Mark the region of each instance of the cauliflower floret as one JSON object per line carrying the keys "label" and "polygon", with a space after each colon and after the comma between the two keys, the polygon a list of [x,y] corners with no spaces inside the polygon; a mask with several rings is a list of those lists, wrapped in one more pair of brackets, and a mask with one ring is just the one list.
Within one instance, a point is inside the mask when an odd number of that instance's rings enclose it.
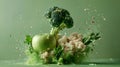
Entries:
{"label": "cauliflower floret", "polygon": [[67,36],[65,36],[65,35],[61,37],[58,41],[59,44],[62,45],[66,44],[69,40]]}
{"label": "cauliflower floret", "polygon": [[78,49],[84,50],[86,46],[85,44],[84,46],[84,43],[80,41],[79,42],[75,42],[75,47]]}
{"label": "cauliflower floret", "polygon": [[40,56],[42,59],[46,59],[49,55],[49,54],[46,50],[45,52],[40,55]]}
{"label": "cauliflower floret", "polygon": [[83,51],[84,50],[86,46],[82,41],[82,35],[77,33],[72,33],[69,37],[65,36],[65,35],[61,37],[58,41],[59,45],[63,46],[66,53],[68,51],[73,51],[73,52],[78,49],[81,49]]}
{"label": "cauliflower floret", "polygon": [[82,35],[75,32],[76,33],[72,33],[69,37],[68,36],[69,40],[75,40],[82,41]]}

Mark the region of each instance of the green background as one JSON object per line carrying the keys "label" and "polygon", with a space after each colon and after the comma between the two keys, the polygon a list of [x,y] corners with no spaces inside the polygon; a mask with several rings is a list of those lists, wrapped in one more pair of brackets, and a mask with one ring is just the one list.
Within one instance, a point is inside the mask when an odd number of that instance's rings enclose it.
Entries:
{"label": "green background", "polygon": [[[120,24],[120,0],[0,0],[0,60],[5,60],[22,59],[27,57],[24,54],[24,45],[23,40],[24,42],[25,35],[29,34],[33,35],[41,33],[48,33],[51,27],[50,26],[44,15],[48,8],[55,6],[56,6],[67,9],[69,11],[70,11],[72,17],[73,17],[75,24],[74,22],[74,27],[68,30],[69,29],[67,29],[60,33],[63,34],[69,34],[72,32],[79,32],[83,34],[87,34],[92,31],[99,32],[100,30],[102,38],[101,40],[96,42],[95,50],[90,55],[90,59],[120,59],[120,43],[119,45],[120,39],[120,32],[119,28]],[[95,22],[93,25],[91,22],[92,17],[95,17]],[[87,30],[89,28],[92,30]]]}

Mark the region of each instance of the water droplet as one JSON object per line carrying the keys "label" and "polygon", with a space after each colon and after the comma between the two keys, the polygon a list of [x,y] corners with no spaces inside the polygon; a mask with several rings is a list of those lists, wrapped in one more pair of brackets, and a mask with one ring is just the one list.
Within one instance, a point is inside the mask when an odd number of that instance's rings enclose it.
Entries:
{"label": "water droplet", "polygon": [[66,36],[67,34],[65,31],[64,35]]}
{"label": "water droplet", "polygon": [[111,61],[113,61],[113,58],[108,59]]}
{"label": "water droplet", "polygon": [[19,54],[19,58],[20,57],[23,55]]}
{"label": "water droplet", "polygon": [[89,9],[90,8],[85,8],[84,11],[88,11]]}
{"label": "water droplet", "polygon": [[97,12],[96,8],[95,10],[94,8],[94,12]]}
{"label": "water droplet", "polygon": [[104,21],[106,21],[106,18],[103,18]]}
{"label": "water droplet", "polygon": [[31,30],[33,27],[34,26],[30,26]]}
{"label": "water droplet", "polygon": [[16,47],[14,48],[18,50],[18,47]]}

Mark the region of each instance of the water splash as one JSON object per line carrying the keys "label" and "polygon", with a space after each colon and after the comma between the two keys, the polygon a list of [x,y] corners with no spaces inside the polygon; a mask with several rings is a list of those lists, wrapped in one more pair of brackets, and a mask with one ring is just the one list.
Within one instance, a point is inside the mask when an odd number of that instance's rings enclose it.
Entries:
{"label": "water splash", "polygon": [[[86,25],[84,30],[87,30],[83,32],[87,33],[85,32],[89,33],[88,34],[92,32],[100,32],[101,30],[101,25],[105,23],[104,22],[108,21],[107,20],[103,13],[102,13],[94,7],[90,6],[87,7],[82,10],[85,12],[83,12],[86,16],[84,22],[85,20],[85,25]],[[83,19],[84,19],[84,18],[83,17]]]}

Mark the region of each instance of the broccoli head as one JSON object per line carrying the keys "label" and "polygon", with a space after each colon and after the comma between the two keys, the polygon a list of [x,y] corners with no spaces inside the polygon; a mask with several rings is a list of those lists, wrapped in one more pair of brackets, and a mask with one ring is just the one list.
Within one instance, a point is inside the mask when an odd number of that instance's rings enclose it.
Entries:
{"label": "broccoli head", "polygon": [[[69,28],[73,27],[73,21],[72,17],[71,17],[69,12],[67,10],[57,7],[52,7],[52,9],[51,7],[45,15],[46,18],[49,19],[50,19],[50,24],[54,27],[60,27],[58,28],[62,27]],[[62,24],[62,25],[61,26],[61,24]],[[63,25],[65,26],[62,26]]]}

